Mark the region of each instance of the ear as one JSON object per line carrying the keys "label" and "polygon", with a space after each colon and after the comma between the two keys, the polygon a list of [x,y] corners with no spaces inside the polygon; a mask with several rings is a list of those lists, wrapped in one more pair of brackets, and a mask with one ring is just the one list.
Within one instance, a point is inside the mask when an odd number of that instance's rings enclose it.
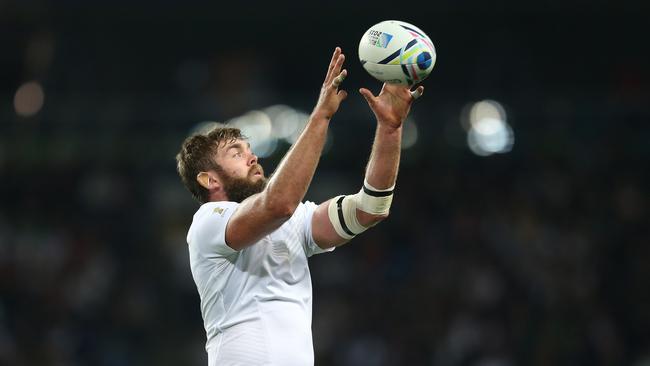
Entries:
{"label": "ear", "polygon": [[200,185],[207,189],[208,190],[218,187],[221,185],[217,175],[213,172],[200,172],[197,176],[196,178]]}

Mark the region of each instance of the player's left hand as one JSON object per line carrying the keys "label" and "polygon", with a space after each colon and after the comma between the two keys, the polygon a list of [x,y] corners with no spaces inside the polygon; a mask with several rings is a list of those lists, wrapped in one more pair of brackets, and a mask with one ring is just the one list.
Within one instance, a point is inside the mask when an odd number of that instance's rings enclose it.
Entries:
{"label": "player's left hand", "polygon": [[359,91],[366,100],[371,109],[375,115],[379,124],[387,127],[396,128],[400,128],[408,115],[411,106],[414,100],[420,97],[423,93],[425,87],[419,86],[412,92],[409,87],[393,84],[384,83],[381,91],[378,96],[374,96],[368,89],[362,87]]}

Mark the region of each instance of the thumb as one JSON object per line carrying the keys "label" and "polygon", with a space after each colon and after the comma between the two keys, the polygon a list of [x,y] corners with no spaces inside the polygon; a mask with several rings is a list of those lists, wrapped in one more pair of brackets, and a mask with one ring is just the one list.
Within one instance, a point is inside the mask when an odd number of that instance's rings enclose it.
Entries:
{"label": "thumb", "polygon": [[369,105],[373,105],[375,103],[374,98],[375,98],[373,94],[368,89],[364,88],[360,88],[359,91],[361,95],[365,98]]}
{"label": "thumb", "polygon": [[412,100],[419,99],[417,98],[421,97],[424,91],[424,87],[423,86],[419,86],[416,90],[410,92],[411,96],[412,96]]}

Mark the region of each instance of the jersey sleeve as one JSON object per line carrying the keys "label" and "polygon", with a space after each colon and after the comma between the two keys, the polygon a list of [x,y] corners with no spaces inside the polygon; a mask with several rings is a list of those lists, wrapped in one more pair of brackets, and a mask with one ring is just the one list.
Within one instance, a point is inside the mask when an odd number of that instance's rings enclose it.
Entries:
{"label": "jersey sleeve", "polygon": [[301,205],[304,212],[303,216],[302,231],[304,235],[304,241],[303,239],[305,254],[309,257],[315,254],[334,251],[332,250],[336,249],[333,247],[325,249],[320,248],[316,243],[313,238],[312,231],[312,218],[317,206],[314,202],[306,201]]}
{"label": "jersey sleeve", "polygon": [[212,202],[204,204],[194,217],[194,221],[188,234],[188,242],[190,246],[194,246],[197,251],[206,257],[218,257],[229,256],[238,252],[227,245],[225,239],[225,235],[226,225],[237,208],[239,204],[235,202],[221,202]]}

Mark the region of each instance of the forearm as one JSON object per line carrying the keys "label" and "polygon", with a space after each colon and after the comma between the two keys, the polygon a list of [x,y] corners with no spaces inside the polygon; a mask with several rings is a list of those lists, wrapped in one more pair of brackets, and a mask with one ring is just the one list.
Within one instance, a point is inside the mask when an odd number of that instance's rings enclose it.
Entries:
{"label": "forearm", "polygon": [[423,87],[419,86],[413,94],[408,87],[388,84],[384,84],[379,96],[375,96],[367,89],[363,88],[359,89],[375,115],[378,123],[370,156],[366,170],[364,186],[356,195],[338,196],[319,205],[312,219],[312,233],[317,244],[323,248],[344,243],[387,217],[389,213],[393,195],[392,191],[396,181],[399,167],[401,148],[402,126],[407,117],[414,99],[422,95]]}
{"label": "forearm", "polygon": [[[279,165],[264,192],[267,202],[271,202],[273,206],[292,213],[304,197],[311,181],[322,152],[326,139],[329,122],[338,109],[341,102],[348,95],[345,91],[337,89],[347,74],[347,70],[341,70],[345,57],[337,46],[332,56],[326,77],[322,86],[318,101],[305,128],[296,142],[285,156]],[[280,202],[278,206],[273,202]]]}
{"label": "forearm", "polygon": [[[387,127],[378,124],[368,164],[366,169],[365,180],[370,187],[379,190],[385,190],[391,188],[395,185],[400,160],[402,127],[395,128]],[[360,209],[356,209],[356,218],[361,225],[366,227],[371,226],[382,220],[386,215],[371,214]]]}
{"label": "forearm", "polygon": [[347,95],[346,91],[337,89],[347,74],[342,68],[345,57],[338,46],[334,52],[315,107],[306,126],[298,139],[289,150],[280,163],[263,191],[246,199],[240,204],[228,223],[226,231],[226,241],[235,250],[241,249],[258,241],[263,237],[274,230],[291,217],[304,197],[313,177],[325,143],[330,120],[337,111],[341,103]]}
{"label": "forearm", "polygon": [[365,178],[368,183],[373,187],[380,190],[387,189],[394,186],[398,171],[400,159],[401,147],[402,127],[396,128],[386,127],[379,123],[376,131],[371,153],[366,170]]}
{"label": "forearm", "polygon": [[310,184],[317,166],[326,140],[329,123],[329,119],[313,114],[297,141],[289,150],[276,169],[265,190],[266,201],[273,205],[277,205],[291,210],[295,209],[303,199]]}
{"label": "forearm", "polygon": [[276,229],[292,216],[305,194],[313,176],[316,167],[325,141],[329,121],[312,117],[299,138],[284,157],[263,191],[243,201],[231,218],[226,231],[226,243],[235,250],[241,249],[258,241],[264,236]]}

